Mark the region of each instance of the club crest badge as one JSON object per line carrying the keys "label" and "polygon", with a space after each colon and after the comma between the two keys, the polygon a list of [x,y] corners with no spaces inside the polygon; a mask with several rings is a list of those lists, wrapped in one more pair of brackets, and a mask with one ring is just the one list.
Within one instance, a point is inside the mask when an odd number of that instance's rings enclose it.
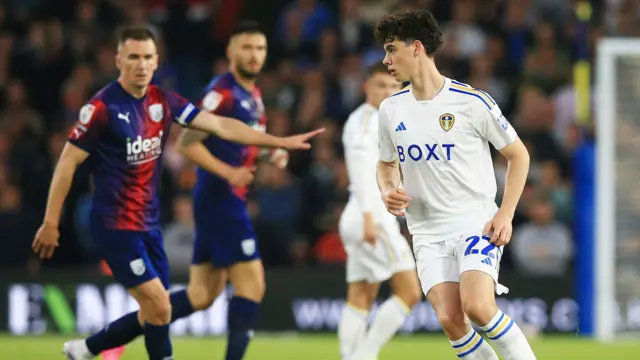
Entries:
{"label": "club crest badge", "polygon": [[448,132],[453,127],[455,123],[455,116],[449,113],[445,113],[439,117],[439,121],[440,125],[443,130]]}
{"label": "club crest badge", "polygon": [[164,113],[162,104],[153,104],[148,107],[148,112],[152,121],[156,122],[160,122],[163,118],[164,117]]}

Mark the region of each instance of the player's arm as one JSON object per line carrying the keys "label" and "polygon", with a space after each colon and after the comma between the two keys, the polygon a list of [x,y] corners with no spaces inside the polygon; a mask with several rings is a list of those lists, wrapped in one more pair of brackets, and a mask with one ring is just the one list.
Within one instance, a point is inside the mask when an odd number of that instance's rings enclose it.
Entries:
{"label": "player's arm", "polygon": [[67,143],[63,149],[56,165],[50,186],[43,223],[39,229],[32,244],[33,250],[43,258],[50,258],[53,254],[58,245],[59,233],[58,229],[63,206],[72,184],[73,178],[79,165],[85,161],[89,155],[91,150],[97,146],[100,135],[107,122],[107,116],[104,104],[98,100],[84,106],[80,111],[78,122],[72,130]]}
{"label": "player's arm", "polygon": [[219,159],[208,150],[202,141],[207,138],[210,134],[197,130],[188,128],[183,130],[180,136],[178,148],[181,154],[191,161],[207,171],[216,175],[226,180],[233,185],[244,186],[248,184],[252,179],[251,172],[247,170],[243,174],[239,173],[242,169],[236,168]]}
{"label": "player's arm", "polygon": [[508,166],[506,174],[505,187],[501,207],[502,211],[507,211],[511,214],[514,214],[527,180],[530,162],[530,156],[525,146],[520,138],[516,138],[511,144],[507,145],[498,151],[508,160]]}
{"label": "player's arm", "polygon": [[278,137],[255,130],[243,122],[232,118],[224,117],[201,111],[194,118],[189,127],[215,135],[223,139],[241,144],[290,149],[308,149],[312,146],[307,141],[312,137],[324,131],[324,129],[318,129],[304,134],[287,137]]}
{"label": "player's arm", "polygon": [[61,215],[62,208],[71,186],[74,176],[79,165],[85,161],[90,154],[72,143],[67,142],[63,149],[56,166],[54,172],[50,186],[43,224],[58,228]]}
{"label": "player's arm", "polygon": [[360,127],[352,133],[348,130],[344,140],[345,152],[345,158],[352,191],[362,212],[364,223],[364,239],[370,243],[375,244],[376,236],[376,223],[373,212],[374,202],[372,195],[377,192],[376,178],[370,175],[377,163],[377,158],[371,155],[375,153],[377,133],[372,135],[368,124],[369,119],[359,120],[360,122]]}
{"label": "player's arm", "polygon": [[186,99],[175,93],[167,93],[167,101],[173,114],[174,121],[183,126],[188,127],[214,135],[229,141],[243,144],[278,148],[279,147],[290,149],[308,149],[312,146],[307,142],[312,137],[324,131],[324,129],[320,129],[299,135],[282,138],[263,133],[255,130],[241,121],[234,119],[221,116],[204,111],[198,109]]}
{"label": "player's arm", "polygon": [[506,181],[503,198],[501,206],[501,211],[512,215],[514,214],[525,185],[529,169],[530,158],[527,149],[516,133],[512,126],[501,112],[497,104],[490,108],[482,104],[477,104],[475,111],[479,113],[477,125],[480,136],[488,140],[508,161],[508,168],[506,176]]}
{"label": "player's arm", "polygon": [[512,227],[511,223],[526,182],[530,160],[528,152],[526,148],[511,125],[501,112],[497,105],[489,106],[485,104],[476,103],[474,110],[474,120],[475,128],[479,136],[489,141],[508,161],[508,167],[502,204],[498,212],[490,222],[486,224],[483,233],[488,234],[493,231],[490,242],[500,246],[507,244],[511,240]]}
{"label": "player's arm", "polygon": [[375,138],[373,140],[367,129],[359,129],[357,133],[350,136],[349,143],[345,143],[345,159],[347,163],[347,168],[354,195],[361,209],[366,213],[370,213],[373,209],[373,200],[370,195],[377,191],[376,179],[370,176],[364,176],[372,171],[370,170],[375,167],[377,163],[377,159],[371,155],[376,145]]}
{"label": "player's arm", "polygon": [[383,102],[380,107],[378,119],[379,125],[379,156],[376,173],[377,183],[381,193],[382,198],[390,213],[397,216],[404,216],[404,210],[408,205],[410,199],[404,190],[400,188],[402,181],[398,154],[389,132],[390,127],[386,109],[385,102]]}

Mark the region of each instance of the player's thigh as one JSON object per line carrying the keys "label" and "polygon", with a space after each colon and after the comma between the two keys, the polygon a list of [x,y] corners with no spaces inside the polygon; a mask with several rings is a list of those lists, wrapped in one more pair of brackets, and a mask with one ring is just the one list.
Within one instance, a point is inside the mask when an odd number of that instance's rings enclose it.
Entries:
{"label": "player's thigh", "polygon": [[187,288],[187,292],[192,305],[195,309],[202,310],[211,306],[215,300],[223,292],[227,279],[227,270],[223,268],[215,268],[209,263],[191,265],[189,272],[189,283]]}
{"label": "player's thigh", "polygon": [[459,271],[457,258],[454,255],[455,246],[449,241],[439,241],[429,236],[420,236],[418,235],[413,237],[413,245],[416,262],[417,271],[423,294],[428,295],[432,288],[441,283],[458,283],[459,279]]}
{"label": "player's thigh", "polygon": [[[401,256],[400,252],[389,240],[387,233],[379,230],[376,243],[373,245],[363,240],[362,218],[361,214],[351,215],[347,212],[341,219],[340,236],[345,250],[347,254],[346,273],[346,277],[347,283],[354,283],[363,281],[370,284],[379,283],[389,279],[397,269]],[[409,247],[405,247],[405,259],[413,262]],[[354,224],[352,227],[344,224]]]}
{"label": "player's thigh", "polygon": [[108,265],[116,280],[128,289],[135,288],[152,280],[157,279],[160,284],[163,284],[158,274],[153,259],[154,255],[149,253],[149,249],[147,245],[149,234],[145,232],[118,230],[113,230],[93,227],[92,230],[92,236],[97,249],[101,256]]}
{"label": "player's thigh", "polygon": [[393,274],[390,281],[393,294],[401,299],[407,306],[411,307],[420,301],[423,297],[416,269],[414,267],[413,269],[397,272]]}
{"label": "player's thigh", "polygon": [[265,277],[264,268],[261,260],[257,259],[253,260],[240,262],[235,263],[228,268],[229,279],[233,285],[235,295],[243,297],[258,302],[262,301],[265,291]]}
{"label": "player's thigh", "polygon": [[456,253],[460,266],[460,284],[463,302],[475,301],[489,303],[495,302],[495,292],[501,293],[504,288],[498,282],[498,278],[501,258],[503,249],[489,242],[490,237],[482,235],[480,228],[477,231],[466,234],[461,238],[456,249]]}
{"label": "player's thigh", "polygon": [[392,276],[394,269],[393,264],[378,243],[374,246],[361,240],[360,241],[347,244],[344,246],[347,254],[346,269],[346,282],[349,283],[363,282],[371,284],[379,283],[387,280]]}
{"label": "player's thigh", "polygon": [[346,300],[348,305],[359,310],[369,310],[373,304],[377,296],[380,287],[380,283],[368,283],[364,281],[358,281],[347,284],[347,296]]}
{"label": "player's thigh", "polygon": [[171,318],[171,306],[168,293],[164,285],[159,278],[155,278],[128,289],[128,291],[140,306],[140,310],[139,319],[150,323],[160,325],[168,323]]}
{"label": "player's thigh", "polygon": [[162,234],[160,230],[153,230],[146,233],[145,244],[147,255],[152,265],[156,275],[159,278],[165,289],[169,289],[170,285],[170,268],[168,258],[165,249]]}
{"label": "player's thigh", "polygon": [[201,229],[202,236],[206,238],[209,243],[209,257],[214,267],[219,268],[228,268],[237,263],[248,263],[260,259],[259,248],[257,242],[257,237],[253,225],[250,220],[248,213],[245,211],[241,213],[227,214],[221,214],[213,220],[208,221],[206,225],[197,224]]}
{"label": "player's thigh", "polygon": [[440,323],[450,339],[459,339],[465,335],[469,323],[462,307],[458,282],[442,282],[432,287],[426,295],[427,299],[434,309]]}

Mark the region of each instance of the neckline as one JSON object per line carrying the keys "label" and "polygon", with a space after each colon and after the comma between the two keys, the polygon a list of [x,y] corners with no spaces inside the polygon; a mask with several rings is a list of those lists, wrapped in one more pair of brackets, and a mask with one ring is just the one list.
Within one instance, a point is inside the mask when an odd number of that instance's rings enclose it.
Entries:
{"label": "neckline", "polygon": [[428,100],[418,100],[413,92],[413,88],[411,85],[409,89],[410,93],[414,100],[418,103],[428,103],[432,102],[442,96],[448,89],[451,83],[451,79],[445,76],[443,76],[444,82],[443,86],[433,98]]}

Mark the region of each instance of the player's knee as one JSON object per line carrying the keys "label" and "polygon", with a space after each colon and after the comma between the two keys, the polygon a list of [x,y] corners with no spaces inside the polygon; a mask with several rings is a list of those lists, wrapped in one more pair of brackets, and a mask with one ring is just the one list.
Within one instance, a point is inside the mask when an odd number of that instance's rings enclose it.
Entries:
{"label": "player's knee", "polygon": [[212,305],[216,298],[218,294],[214,292],[218,289],[210,289],[205,286],[200,285],[190,284],[187,289],[187,293],[192,306],[196,310],[203,310],[208,308]]}
{"label": "player's knee", "polygon": [[235,295],[246,298],[252,300],[256,302],[260,302],[263,298],[266,291],[266,286],[265,282],[263,278],[257,278],[247,279],[246,277],[244,281],[233,282],[234,289]]}
{"label": "player's knee", "polygon": [[365,310],[370,309],[373,304],[374,298],[369,294],[365,291],[355,288],[357,289],[350,288],[347,293],[347,303],[351,306],[360,309]]}
{"label": "player's knee", "polygon": [[436,312],[439,321],[445,332],[450,333],[448,334],[459,332],[459,330],[466,327],[465,320],[465,316],[463,312],[452,308],[446,308],[446,307]]}
{"label": "player's knee", "polygon": [[264,277],[264,271],[261,262],[253,261],[254,262],[242,263],[237,264],[230,268],[229,276],[234,289],[235,295],[249,299],[257,302],[261,302],[265,294],[266,288]]}
{"label": "player's knee", "polygon": [[480,326],[483,326],[489,323],[495,315],[497,311],[497,307],[494,301],[490,301],[482,299],[474,298],[476,299],[468,299],[464,301],[462,305],[465,313],[474,323]]}
{"label": "player's knee", "polygon": [[146,322],[156,325],[160,325],[169,324],[171,317],[171,304],[169,299],[169,295],[166,293],[155,293],[147,297],[140,305]]}
{"label": "player's knee", "polygon": [[417,287],[411,287],[396,291],[394,295],[401,299],[407,306],[411,308],[415,305],[422,300],[422,295],[421,290]]}

